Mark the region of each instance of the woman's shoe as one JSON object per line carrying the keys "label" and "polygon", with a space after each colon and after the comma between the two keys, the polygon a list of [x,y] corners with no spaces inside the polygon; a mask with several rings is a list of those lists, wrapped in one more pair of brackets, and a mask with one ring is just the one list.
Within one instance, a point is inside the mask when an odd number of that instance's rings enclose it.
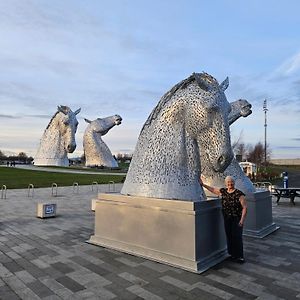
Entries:
{"label": "woman's shoe", "polygon": [[243,258],[237,258],[235,261],[238,263],[242,264],[245,263],[245,259]]}
{"label": "woman's shoe", "polygon": [[237,258],[231,255],[228,257],[228,260],[233,261],[235,261]]}

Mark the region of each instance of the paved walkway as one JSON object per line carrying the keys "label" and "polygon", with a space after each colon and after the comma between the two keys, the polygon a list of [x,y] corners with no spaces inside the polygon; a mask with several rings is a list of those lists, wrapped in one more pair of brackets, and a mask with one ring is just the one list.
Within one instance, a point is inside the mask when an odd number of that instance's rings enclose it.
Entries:
{"label": "paved walkway", "polygon": [[[94,232],[94,214],[91,210],[91,200],[96,194],[96,190],[92,191],[90,186],[81,186],[78,194],[73,192],[72,187],[59,188],[57,197],[51,197],[51,188],[36,189],[33,198],[27,196],[27,190],[8,190],[6,199],[0,199],[0,299],[8,300],[13,299],[142,299],[263,299],[300,299],[300,203],[296,200],[296,206],[291,206],[288,199],[283,199],[278,207],[273,198],[274,221],[282,228],[264,239],[244,238],[247,262],[242,265],[226,261],[199,275],[130,255],[85,243]],[[57,218],[42,219],[36,218],[36,204],[43,201],[57,202]],[[101,191],[107,190],[108,186],[102,186]],[[122,185],[117,185],[118,191]]]}
{"label": "paved walkway", "polygon": [[[89,171],[91,170],[87,168],[87,169],[78,170],[70,168],[69,169],[61,168],[57,167],[57,168],[44,167],[40,167],[32,165],[27,165],[17,164],[14,168],[24,169],[29,170],[40,171],[51,172],[66,173],[85,174],[90,174],[94,175],[96,174],[113,175],[121,175],[123,176],[127,174],[123,172],[114,172],[102,171],[102,172],[97,170],[93,171]],[[5,165],[0,165],[2,167],[8,167]]]}

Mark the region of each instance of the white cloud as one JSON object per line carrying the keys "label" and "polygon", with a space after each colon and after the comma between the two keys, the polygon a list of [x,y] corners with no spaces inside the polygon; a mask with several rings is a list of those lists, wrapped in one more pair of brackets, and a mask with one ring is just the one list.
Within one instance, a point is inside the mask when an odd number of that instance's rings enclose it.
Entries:
{"label": "white cloud", "polygon": [[300,52],[298,52],[298,53],[289,58],[282,63],[275,71],[273,75],[275,76],[273,77],[282,76],[290,76],[300,71]]}

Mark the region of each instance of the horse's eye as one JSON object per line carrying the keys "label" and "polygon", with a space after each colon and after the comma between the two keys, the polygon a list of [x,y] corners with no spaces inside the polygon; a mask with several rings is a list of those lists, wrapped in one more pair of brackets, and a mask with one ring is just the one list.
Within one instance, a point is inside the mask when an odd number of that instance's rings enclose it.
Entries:
{"label": "horse's eye", "polygon": [[220,109],[219,106],[214,104],[215,105],[211,105],[208,110],[210,111],[208,112],[216,112]]}

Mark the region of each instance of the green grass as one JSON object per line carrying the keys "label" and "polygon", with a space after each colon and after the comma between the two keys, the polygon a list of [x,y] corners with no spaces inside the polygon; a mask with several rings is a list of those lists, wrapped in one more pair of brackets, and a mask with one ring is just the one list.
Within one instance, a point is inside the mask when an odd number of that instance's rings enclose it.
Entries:
{"label": "green grass", "polygon": [[53,172],[49,172],[29,170],[25,170],[21,169],[13,168],[0,167],[0,189],[4,185],[6,185],[8,189],[12,189],[27,188],[29,184],[33,184],[35,188],[44,187],[51,187],[52,183],[56,182],[58,186],[72,186],[74,182],[78,182],[79,185],[90,185],[93,181],[97,181],[100,184],[104,184],[110,181],[114,181],[116,183],[120,183],[124,180],[124,176],[120,175],[86,174],[59,173]]}
{"label": "green grass", "polygon": [[289,186],[296,186],[296,187],[300,186],[300,166],[298,165],[273,165],[271,164],[266,167],[260,167],[258,171],[257,177],[255,181],[268,181],[272,183],[274,185],[282,186],[283,184],[283,179],[281,176],[282,172],[287,171],[289,175]]}

